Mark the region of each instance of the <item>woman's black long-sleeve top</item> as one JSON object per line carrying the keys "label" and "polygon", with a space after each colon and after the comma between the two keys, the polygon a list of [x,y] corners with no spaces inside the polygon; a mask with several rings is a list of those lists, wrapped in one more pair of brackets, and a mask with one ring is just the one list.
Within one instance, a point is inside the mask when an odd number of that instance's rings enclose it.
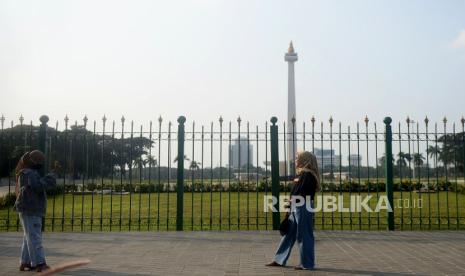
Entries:
{"label": "woman's black long-sleeve top", "polygon": [[310,196],[313,201],[315,196],[316,191],[317,181],[312,173],[308,172],[304,172],[298,176],[294,181],[294,186],[293,186],[291,191],[291,195],[299,195],[305,197]]}

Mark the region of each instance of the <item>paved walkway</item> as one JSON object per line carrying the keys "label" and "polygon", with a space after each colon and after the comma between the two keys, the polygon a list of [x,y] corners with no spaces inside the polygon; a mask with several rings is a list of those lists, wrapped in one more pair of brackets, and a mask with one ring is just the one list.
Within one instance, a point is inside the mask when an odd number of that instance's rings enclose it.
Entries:
{"label": "paved walkway", "polygon": [[[298,251],[295,246],[287,268],[270,268],[263,265],[271,260],[276,246],[280,238],[278,233],[269,231],[257,232],[224,232],[164,232],[46,233],[44,240],[49,264],[53,265],[68,260],[88,258],[93,262],[84,268],[71,270],[61,275],[114,275],[118,276],[135,275],[345,275],[405,275],[409,274],[428,275],[465,275],[465,232],[442,231],[434,232],[351,232],[324,231],[316,232],[317,271],[296,271],[291,267],[298,264]],[[0,233],[0,275],[34,275],[27,272],[17,273],[21,233]]]}

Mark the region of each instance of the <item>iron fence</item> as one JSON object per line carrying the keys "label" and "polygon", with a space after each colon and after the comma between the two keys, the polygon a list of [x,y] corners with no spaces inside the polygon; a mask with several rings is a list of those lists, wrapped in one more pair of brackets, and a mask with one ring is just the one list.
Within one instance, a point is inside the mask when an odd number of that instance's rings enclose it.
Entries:
{"label": "iron fence", "polygon": [[[44,225],[46,231],[221,230],[277,229],[280,219],[280,212],[265,212],[266,196],[288,196],[293,182],[294,162],[292,158],[298,150],[311,150],[318,159],[322,188],[319,194],[339,201],[339,211],[318,212],[315,217],[315,229],[367,230],[394,229],[404,230],[425,229],[465,229],[465,205],[464,170],[465,150],[464,119],[457,125],[446,120],[432,125],[426,117],[421,123],[408,119],[391,126],[391,118],[386,118],[382,124],[371,123],[368,118],[351,126],[345,126],[332,120],[318,122],[314,119],[297,124],[294,119],[291,127],[279,123],[275,117],[259,125],[252,125],[239,119],[227,122],[221,118],[206,125],[199,125],[181,116],[176,123],[167,122],[161,118],[145,125],[136,125],[123,117],[110,123],[107,117],[91,122],[86,117],[79,123],[71,124],[67,115],[62,123],[56,122],[53,127],[48,126],[48,117],[41,116],[41,125],[25,124],[22,115],[16,124],[12,120],[8,127],[2,115],[0,138],[0,191],[3,195],[0,202],[0,230],[5,231],[17,231],[21,227],[14,209],[15,165],[24,152],[37,148],[45,151],[47,159],[44,173],[54,169],[58,176],[57,188],[48,191],[48,207]],[[367,204],[373,209],[385,195],[395,212],[359,210],[350,203],[354,196],[374,199]],[[317,203],[322,203],[322,198],[316,198]]]}

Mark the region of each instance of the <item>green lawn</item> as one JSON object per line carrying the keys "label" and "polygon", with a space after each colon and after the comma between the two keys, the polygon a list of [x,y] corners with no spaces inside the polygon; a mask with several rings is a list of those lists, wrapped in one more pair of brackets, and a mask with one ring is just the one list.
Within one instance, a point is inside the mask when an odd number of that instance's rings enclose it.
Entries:
{"label": "green lawn", "polygon": [[[176,192],[166,193],[141,194],[137,193],[119,196],[119,194],[105,195],[96,194],[92,195],[68,194],[49,198],[46,221],[46,231],[67,231],[172,230],[176,229]],[[263,202],[265,193],[248,192],[222,192],[221,197],[219,192],[190,193],[186,192],[184,196],[184,230],[217,230],[224,229],[239,230],[272,229],[271,212],[263,212]],[[414,192],[394,192],[396,229],[410,230],[425,229],[465,229],[465,195],[448,192],[421,194]],[[315,219],[317,229],[369,230],[386,229],[386,210],[378,213],[362,212],[345,213],[335,212],[317,213]],[[0,231],[15,231],[20,228],[17,221],[17,214],[11,209],[1,209],[0,214]],[[417,203],[421,195],[423,208],[400,208],[400,199]],[[349,193],[344,193],[344,206],[348,207]],[[376,201],[372,200],[370,206],[374,209]],[[324,192],[323,195],[330,195],[330,192]],[[376,200],[376,193],[371,193]],[[368,193],[361,193],[362,197]]]}

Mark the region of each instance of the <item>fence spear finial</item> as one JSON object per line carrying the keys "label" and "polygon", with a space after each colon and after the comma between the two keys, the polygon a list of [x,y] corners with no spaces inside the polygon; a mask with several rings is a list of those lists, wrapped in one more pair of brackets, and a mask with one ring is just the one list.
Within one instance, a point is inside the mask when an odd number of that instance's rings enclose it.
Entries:
{"label": "fence spear finial", "polygon": [[20,123],[22,126],[24,119],[24,118],[22,114],[21,114],[19,118]]}
{"label": "fence spear finial", "polygon": [[428,125],[429,121],[428,117],[426,116],[424,120],[425,124]]}

